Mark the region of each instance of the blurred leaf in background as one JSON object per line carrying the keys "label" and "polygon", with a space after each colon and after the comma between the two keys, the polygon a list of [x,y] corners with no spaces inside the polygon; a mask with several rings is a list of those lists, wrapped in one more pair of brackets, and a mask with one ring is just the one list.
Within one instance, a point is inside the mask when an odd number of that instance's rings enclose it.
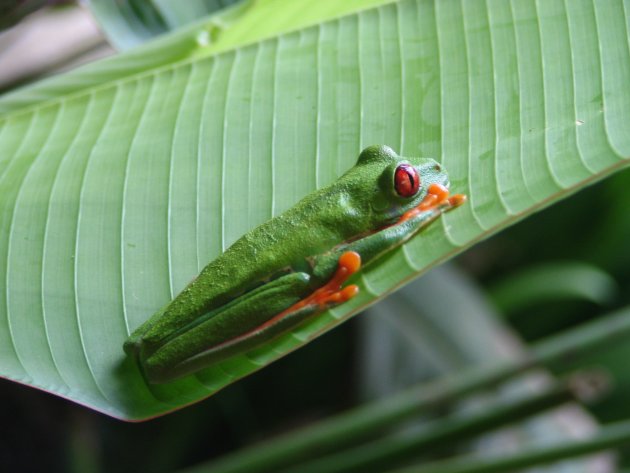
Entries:
{"label": "blurred leaf in background", "polygon": [[[79,65],[113,54],[113,50],[106,42],[89,11],[79,7],[71,2],[60,2],[61,6],[52,2],[38,2],[46,8],[39,9],[8,30],[0,31],[0,94],[43,77],[75,68]],[[18,2],[23,6],[29,2]]]}
{"label": "blurred leaf in background", "polygon": [[72,3],[71,0],[3,0],[0,4],[0,31],[11,27],[18,23],[24,18],[30,14],[45,6],[59,5]]}
{"label": "blurred leaf in background", "polygon": [[[121,0],[117,1],[105,0],[88,0],[89,6],[105,32],[110,42],[119,50],[124,50],[138,45],[156,36],[211,15],[216,25],[222,27],[228,26],[231,17],[238,17],[242,8],[247,8],[253,1],[225,0],[188,0],[184,2],[177,0]],[[229,7],[239,4],[235,9]]]}
{"label": "blurred leaf in background", "polygon": [[[499,359],[520,359],[527,350],[487,301],[483,289],[470,280],[466,273],[453,265],[448,264],[432,271],[391,297],[369,309],[359,324],[360,388],[363,399],[374,399],[391,395],[418,380],[430,380],[476,365],[492,365]],[[550,440],[585,437],[596,429],[594,422],[586,412],[573,406],[566,405],[562,408],[547,411],[524,422],[481,437],[475,442],[474,447],[486,455],[515,453],[530,445],[545,446]],[[502,402],[517,399],[525,393],[542,392],[553,381],[543,370],[523,377],[494,392],[468,399],[459,406],[462,411],[475,410],[485,405],[499,406]],[[599,455],[587,460],[583,459],[554,467],[550,471],[584,472],[612,469],[611,458]]]}

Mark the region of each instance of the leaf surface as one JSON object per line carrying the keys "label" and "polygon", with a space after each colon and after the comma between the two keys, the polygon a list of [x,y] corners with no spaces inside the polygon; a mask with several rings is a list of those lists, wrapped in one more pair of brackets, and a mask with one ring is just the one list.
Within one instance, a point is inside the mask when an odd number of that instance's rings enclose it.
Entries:
{"label": "leaf surface", "polygon": [[[0,288],[0,371],[5,377],[44,389],[117,417],[135,419],[151,417],[201,399],[307,342],[422,272],[519,219],[625,166],[630,156],[630,65],[627,2],[501,0],[364,2],[303,1],[304,18],[291,29],[291,17],[281,15],[277,0],[260,1],[209,44],[203,40],[210,27],[202,21],[126,53],[0,98]],[[329,183],[353,165],[362,147],[380,143],[389,145],[402,154],[435,157],[449,169],[453,191],[468,194],[469,203],[440,220],[420,236],[364,272],[358,280],[361,295],[265,346],[169,385],[148,386],[121,348],[128,334],[184,287],[205,265],[249,229],[282,212],[311,191]]]}

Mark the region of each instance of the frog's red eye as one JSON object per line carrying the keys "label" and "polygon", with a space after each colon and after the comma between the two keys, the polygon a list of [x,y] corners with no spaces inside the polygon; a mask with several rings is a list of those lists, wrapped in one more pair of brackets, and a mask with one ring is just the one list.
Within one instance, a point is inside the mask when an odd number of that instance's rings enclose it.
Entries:
{"label": "frog's red eye", "polygon": [[401,164],[395,169],[394,179],[395,189],[398,195],[405,197],[412,197],[418,192],[420,185],[420,178],[416,169],[411,164]]}

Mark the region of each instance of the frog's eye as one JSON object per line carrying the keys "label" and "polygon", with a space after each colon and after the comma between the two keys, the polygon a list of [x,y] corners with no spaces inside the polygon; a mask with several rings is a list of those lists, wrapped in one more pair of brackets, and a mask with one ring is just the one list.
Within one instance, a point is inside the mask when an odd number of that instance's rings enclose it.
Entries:
{"label": "frog's eye", "polygon": [[415,167],[409,164],[400,164],[396,169],[394,175],[394,183],[397,194],[402,197],[412,197],[417,194],[420,186],[420,178]]}

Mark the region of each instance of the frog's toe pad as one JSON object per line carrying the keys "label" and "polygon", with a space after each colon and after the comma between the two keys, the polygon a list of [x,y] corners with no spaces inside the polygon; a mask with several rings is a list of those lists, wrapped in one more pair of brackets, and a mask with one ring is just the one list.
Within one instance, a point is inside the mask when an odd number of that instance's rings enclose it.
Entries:
{"label": "frog's toe pad", "polygon": [[315,312],[321,312],[331,307],[345,302],[358,294],[359,290],[358,285],[350,285],[344,288],[342,286],[352,274],[356,273],[361,267],[361,258],[359,254],[353,251],[349,251],[342,254],[339,258],[337,270],[331,279],[324,285],[303,299],[281,313],[276,317],[281,318],[287,315],[307,307],[313,308]]}
{"label": "frog's toe pad", "polygon": [[353,284],[342,289],[342,286],[352,274],[356,273],[361,267],[361,258],[359,254],[350,250],[341,255],[338,262],[338,267],[334,275],[329,282],[315,291],[308,297],[304,301],[308,304],[316,305],[324,309],[332,305],[336,305],[345,302],[359,293],[359,287]]}

